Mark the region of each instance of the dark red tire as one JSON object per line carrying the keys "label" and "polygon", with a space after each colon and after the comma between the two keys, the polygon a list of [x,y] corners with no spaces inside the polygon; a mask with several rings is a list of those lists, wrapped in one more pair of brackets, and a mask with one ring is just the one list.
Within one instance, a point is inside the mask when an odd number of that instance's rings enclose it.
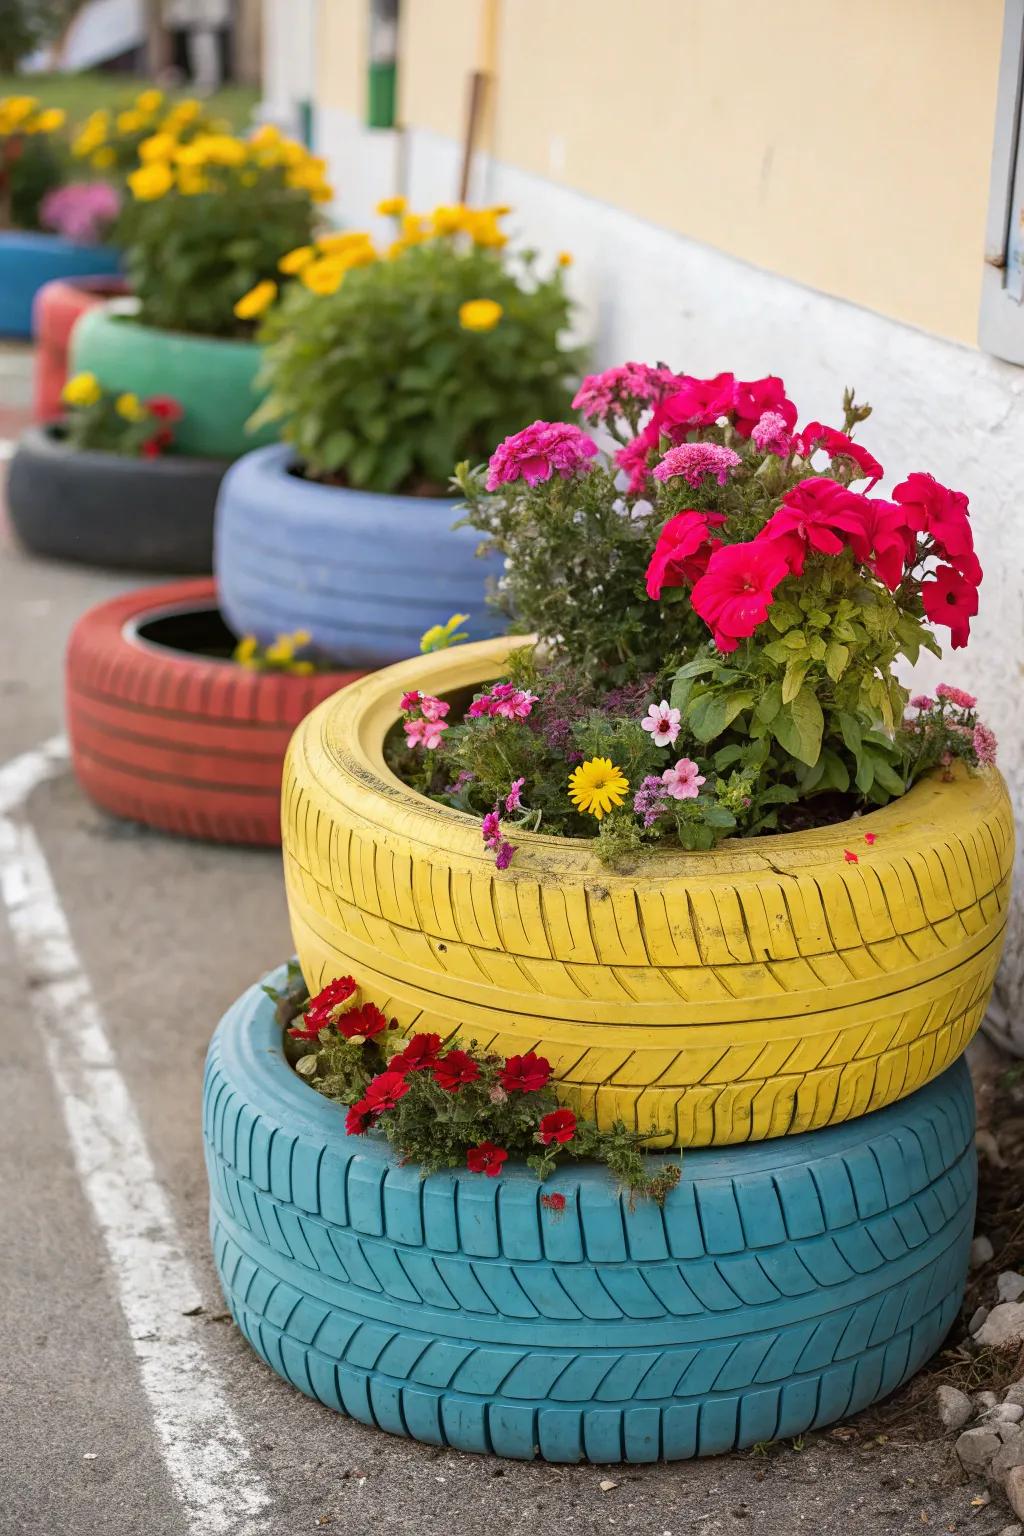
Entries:
{"label": "dark red tire", "polygon": [[32,325],[36,343],[33,377],[33,420],[42,423],[54,421],[64,413],[61,395],[67,377],[70,340],[73,327],[84,312],[110,298],[128,293],[128,284],[114,275],[53,280],[44,284],[37,292],[33,305]]}
{"label": "dark red tire", "polygon": [[280,794],[283,759],[293,729],[317,703],[363,674],[352,670],[303,677],[246,671],[226,658],[189,649],[221,634],[225,651],[232,640],[218,613],[215,582],[202,577],[134,591],[88,610],[74,627],[68,647],[66,673],[67,716],[73,766],[83,791],[103,810],[168,832],[202,840],[275,846],[280,843]]}

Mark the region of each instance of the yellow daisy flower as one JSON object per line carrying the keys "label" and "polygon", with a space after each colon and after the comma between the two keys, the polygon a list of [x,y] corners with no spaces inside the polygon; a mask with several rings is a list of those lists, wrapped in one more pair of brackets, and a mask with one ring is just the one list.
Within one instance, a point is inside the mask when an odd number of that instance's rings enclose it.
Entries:
{"label": "yellow daisy flower", "polygon": [[579,811],[594,815],[598,821],[611,810],[621,805],[630,784],[620,768],[612,763],[608,758],[595,757],[579,765],[569,777],[569,798]]}
{"label": "yellow daisy flower", "polygon": [[257,284],[237,301],[233,307],[233,312],[239,319],[248,320],[258,318],[273,303],[277,295],[277,284],[270,280],[263,280]]}
{"label": "yellow daisy flower", "polygon": [[87,407],[96,403],[102,397],[102,389],[95,375],[90,372],[83,372],[75,375],[67,381],[62,390],[62,398],[65,403],[78,407]]}

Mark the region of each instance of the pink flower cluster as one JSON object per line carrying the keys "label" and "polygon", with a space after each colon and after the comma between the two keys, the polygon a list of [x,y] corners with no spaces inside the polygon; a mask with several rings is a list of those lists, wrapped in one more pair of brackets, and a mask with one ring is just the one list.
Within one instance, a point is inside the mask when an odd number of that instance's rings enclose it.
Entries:
{"label": "pink flower cluster", "polygon": [[448,728],[445,718],[451,709],[449,704],[433,696],[411,691],[403,695],[400,704],[402,711],[409,716],[402,725],[409,748],[421,747],[431,751],[440,745],[443,734]]}
{"label": "pink flower cluster", "polygon": [[731,449],[714,443],[696,442],[682,444],[670,449],[653,470],[654,478],[663,482],[675,477],[682,477],[692,488],[698,488],[704,476],[713,476],[720,487],[726,485],[730,471],[741,463],[740,455]]}
{"label": "pink flower cluster", "polygon": [[492,491],[523,478],[531,487],[548,480],[557,472],[562,478],[568,478],[586,467],[588,462],[598,451],[597,443],[579,428],[570,424],[538,421],[519,432],[506,438],[493,453],[489,461],[486,489]]}
{"label": "pink flower cluster", "polygon": [[571,405],[588,420],[603,423],[610,417],[631,415],[656,404],[681,383],[681,376],[664,366],[653,367],[643,363],[630,362],[584,378]]}
{"label": "pink flower cluster", "polygon": [[[495,854],[495,865],[498,870],[503,870],[508,867],[516,851],[516,847],[503,837],[500,825],[500,807],[497,803],[493,810],[484,815],[481,824],[481,833],[485,846]],[[516,781],[521,785],[523,781]]]}
{"label": "pink flower cluster", "polygon": [[524,719],[530,715],[533,705],[540,697],[527,690],[518,689],[513,684],[500,684],[495,686],[487,693],[473,700],[467,711],[467,716],[474,719],[483,716],[513,719]]}
{"label": "pink flower cluster", "polygon": [[52,230],[76,243],[89,244],[101,243],[119,212],[120,200],[117,190],[107,182],[69,182],[49,192],[42,200],[39,211],[40,222],[44,228]]}

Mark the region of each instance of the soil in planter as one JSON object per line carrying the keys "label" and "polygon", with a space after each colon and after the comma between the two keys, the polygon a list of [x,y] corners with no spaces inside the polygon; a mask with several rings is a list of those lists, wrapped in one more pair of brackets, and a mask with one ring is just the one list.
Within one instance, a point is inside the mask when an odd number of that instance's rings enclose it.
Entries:
{"label": "soil in planter", "polygon": [[353,487],[349,478],[342,470],[321,477],[310,474],[306,465],[299,463],[288,466],[287,474],[310,484],[363,492],[368,495],[375,494],[427,499],[451,499],[451,489],[426,479],[411,479],[384,493],[366,491],[360,487]]}
{"label": "soil in planter", "polygon": [[194,608],[156,616],[135,626],[134,635],[139,641],[165,649],[217,660],[230,661],[237,643],[237,638],[222,618],[218,608]]}

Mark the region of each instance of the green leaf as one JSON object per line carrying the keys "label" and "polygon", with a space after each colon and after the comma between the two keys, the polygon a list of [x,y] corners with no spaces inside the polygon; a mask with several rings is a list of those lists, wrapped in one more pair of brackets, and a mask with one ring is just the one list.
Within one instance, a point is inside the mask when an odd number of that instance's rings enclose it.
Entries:
{"label": "green leaf", "polygon": [[816,763],[820,752],[824,721],[821,707],[815,695],[808,687],[804,686],[792,701],[784,706],[772,723],[772,731],[780,746],[798,760],[809,765]]}
{"label": "green leaf", "polygon": [[831,641],[827,647],[825,654],[825,663],[828,674],[833,682],[838,682],[846,668],[848,664],[850,655],[849,649],[846,645],[836,641]]}
{"label": "green leaf", "polygon": [[787,666],[782,684],[781,699],[784,706],[789,704],[796,698],[802,687],[809,663],[808,661],[794,661]]}
{"label": "green leaf", "polygon": [[706,824],[717,829],[727,830],[736,826],[735,816],[723,805],[712,803],[704,808],[704,819]]}
{"label": "green leaf", "polygon": [[906,786],[903,780],[886,760],[877,756],[873,760],[874,772],[874,780],[893,796],[901,796],[905,791]]}
{"label": "green leaf", "polygon": [[751,705],[754,696],[752,691],[740,689],[721,692],[710,690],[700,695],[689,707],[687,718],[690,728],[697,740],[703,743],[712,741],[726,729],[741,711]]}
{"label": "green leaf", "polygon": [[768,725],[774,719],[782,705],[782,685],[778,682],[773,682],[764,692],[756,704],[754,713],[757,720]]}
{"label": "green leaf", "polygon": [[769,621],[774,629],[781,634],[801,621],[801,616],[799,610],[789,603],[776,601],[769,611]]}
{"label": "green leaf", "polygon": [[868,795],[874,782],[875,760],[869,752],[864,752],[859,756],[855,782],[856,786],[862,795]]}
{"label": "green leaf", "polygon": [[836,716],[845,745],[854,757],[859,757],[861,752],[862,740],[861,726],[855,717],[846,712],[839,712]]}

